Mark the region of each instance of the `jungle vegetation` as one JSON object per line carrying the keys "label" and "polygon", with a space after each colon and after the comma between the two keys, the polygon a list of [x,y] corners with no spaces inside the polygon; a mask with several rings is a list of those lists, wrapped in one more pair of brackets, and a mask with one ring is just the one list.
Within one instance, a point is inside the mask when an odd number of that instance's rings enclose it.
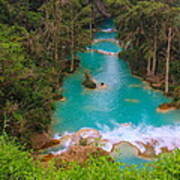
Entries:
{"label": "jungle vegetation", "polygon": [[4,132],[17,137],[22,141],[27,143],[30,135],[34,132],[40,132],[47,131],[52,120],[53,102],[60,93],[60,89],[66,72],[73,72],[76,67],[76,61],[77,57],[75,55],[77,51],[82,51],[85,46],[90,42],[90,33],[89,29],[91,8],[89,4],[84,4],[81,0],[61,1],[57,0],[45,1],[38,0],[34,1],[24,0],[17,1],[7,0],[0,0],[0,88],[0,133],[4,133]]}
{"label": "jungle vegetation", "polygon": [[148,164],[143,167],[139,168],[135,166],[128,166],[122,163],[110,161],[108,157],[90,157],[87,161],[82,164],[77,164],[76,162],[68,164],[66,163],[62,164],[59,168],[53,161],[47,165],[48,164],[43,164],[38,161],[33,159],[30,153],[24,150],[22,146],[18,145],[14,140],[10,139],[6,136],[0,136],[0,162],[1,166],[0,171],[0,179],[5,180],[17,180],[21,179],[26,180],[81,180],[105,180],[103,179],[112,180],[151,180],[155,179],[160,180],[179,180],[180,176],[180,168],[179,164],[180,160],[180,151],[178,150],[168,154],[161,156],[157,161]]}
{"label": "jungle vegetation", "polygon": [[[180,179],[180,169],[179,164],[180,152],[178,151],[165,155],[156,162],[141,169],[133,168],[135,167],[119,168],[122,164],[110,161],[106,158],[95,159],[91,159],[82,165],[74,164],[57,168],[52,162],[45,169],[40,162],[34,160],[31,153],[23,146],[19,145],[19,142],[28,144],[30,148],[29,137],[34,133],[48,132],[50,126],[52,122],[52,113],[54,109],[54,104],[57,98],[60,94],[64,76],[75,71],[77,64],[77,52],[84,50],[84,47],[90,43],[95,22],[97,17],[101,19],[107,13],[95,15],[98,10],[95,10],[94,1],[74,0],[0,0],[0,135],[0,179],[6,180],[25,179],[37,179],[41,180],[46,179],[71,179],[75,180],[84,179],[92,180],[97,179],[145,179],[149,180],[154,179],[167,179],[173,180]],[[180,17],[180,5],[179,0],[153,0],[149,1],[137,0],[102,0],[108,12],[115,18],[119,34],[119,40],[124,49],[119,55],[129,62],[133,73],[137,74],[146,78],[149,77],[154,78],[159,76],[162,81],[162,88],[166,94],[169,94],[175,97],[175,101],[179,103],[180,95]],[[17,140],[12,140],[12,136],[16,136]]]}
{"label": "jungle vegetation", "polygon": [[174,95],[176,101],[180,100],[180,86],[179,88],[180,80],[180,53],[179,49],[180,45],[180,6],[178,0],[155,0],[148,1],[140,0],[142,1],[133,0],[135,1],[121,0],[107,0],[108,5],[111,9],[111,13],[115,16],[119,34],[119,39],[121,44],[124,49],[120,54],[120,56],[128,61],[134,74],[139,75],[147,79],[149,78],[155,81],[157,78],[160,88],[167,94]]}

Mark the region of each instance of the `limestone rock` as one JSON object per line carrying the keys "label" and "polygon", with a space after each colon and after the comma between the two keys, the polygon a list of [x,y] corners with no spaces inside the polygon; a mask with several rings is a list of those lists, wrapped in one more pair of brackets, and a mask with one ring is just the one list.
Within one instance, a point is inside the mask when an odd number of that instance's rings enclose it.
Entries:
{"label": "limestone rock", "polygon": [[45,149],[56,145],[60,143],[60,141],[56,139],[52,139],[47,133],[43,133],[37,134],[38,133],[34,134],[30,137],[31,145],[32,143],[32,148],[36,150]]}
{"label": "limestone rock", "polygon": [[85,73],[85,79],[82,83],[85,87],[91,89],[95,89],[97,86],[95,82],[94,83],[94,79],[93,81],[91,77],[88,73]]}
{"label": "limestone rock", "polygon": [[156,110],[158,111],[156,112],[166,113],[170,111],[175,110],[177,109],[175,105],[172,103],[165,103],[167,104],[163,104],[159,106]]}
{"label": "limestone rock", "polygon": [[56,156],[56,162],[57,166],[59,166],[61,165],[63,161],[68,162],[75,162],[82,163],[92,156],[95,157],[104,156],[108,156],[109,153],[105,151],[98,147],[87,145],[89,146],[82,146],[78,145],[80,146],[72,146],[70,149],[63,153],[58,156]]}

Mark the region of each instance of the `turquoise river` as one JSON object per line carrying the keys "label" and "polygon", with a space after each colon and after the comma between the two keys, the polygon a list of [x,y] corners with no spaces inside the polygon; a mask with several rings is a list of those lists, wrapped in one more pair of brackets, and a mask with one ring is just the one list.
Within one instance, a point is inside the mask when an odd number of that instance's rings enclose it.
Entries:
{"label": "turquoise river", "polygon": [[[159,154],[164,147],[170,150],[180,147],[180,111],[173,111],[164,114],[156,112],[156,109],[161,103],[172,101],[161,93],[153,90],[144,82],[131,74],[131,72],[125,60],[119,59],[117,55],[107,55],[89,50],[99,50],[107,52],[117,53],[121,51],[121,49],[117,43],[109,40],[110,39],[115,39],[118,33],[110,31],[115,28],[111,20],[107,20],[100,26],[101,32],[96,32],[93,39],[98,40],[106,39],[108,41],[96,41],[91,47],[87,48],[89,51],[77,54],[81,61],[81,67],[77,72],[66,77],[63,87],[63,95],[66,97],[67,101],[57,103],[55,115],[56,121],[53,127],[55,133],[55,137],[59,137],[79,131],[81,129],[95,129],[101,134],[102,138],[112,144],[116,144],[120,142],[128,142],[137,147],[141,152],[145,151],[145,146],[142,144],[151,144],[155,153]],[[89,90],[83,87],[81,84],[84,78],[84,71],[88,71],[97,82],[103,82],[109,86],[105,89]],[[146,161],[133,155],[132,154],[118,156],[124,162],[136,163]],[[111,151],[113,146],[108,146],[108,150]],[[70,144],[65,146],[67,147],[71,145]]]}

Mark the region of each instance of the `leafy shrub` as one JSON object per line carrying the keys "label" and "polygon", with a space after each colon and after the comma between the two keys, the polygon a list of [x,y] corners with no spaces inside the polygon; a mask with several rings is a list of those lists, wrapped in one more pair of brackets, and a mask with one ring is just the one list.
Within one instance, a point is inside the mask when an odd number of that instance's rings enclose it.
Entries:
{"label": "leafy shrub", "polygon": [[0,179],[5,180],[13,180],[20,179],[24,180],[29,179],[27,180],[33,179],[31,180],[36,179],[40,176],[42,175],[40,170],[36,167],[35,162],[33,162],[32,158],[31,158],[29,153],[19,149],[21,148],[21,147],[17,145],[16,146],[14,141],[9,141],[9,138],[2,136],[0,138]]}
{"label": "leafy shrub", "polygon": [[162,155],[158,160],[146,165],[142,168],[138,168],[135,166],[128,166],[124,164],[111,161],[107,158],[103,157],[96,159],[90,159],[81,165],[74,163],[62,167],[58,169],[51,162],[44,167],[40,163],[33,160],[29,153],[24,151],[21,146],[17,145],[16,141],[11,141],[5,136],[1,136],[0,139],[0,179],[5,180],[68,180],[155,180],[180,180],[180,150],[175,151],[171,153]]}

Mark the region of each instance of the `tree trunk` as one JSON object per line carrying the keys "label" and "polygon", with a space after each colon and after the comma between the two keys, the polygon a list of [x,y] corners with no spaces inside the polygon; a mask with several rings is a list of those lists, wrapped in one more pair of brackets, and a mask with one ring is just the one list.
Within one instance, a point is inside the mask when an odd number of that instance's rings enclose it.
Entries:
{"label": "tree trunk", "polygon": [[90,19],[91,17],[90,26],[90,38],[92,41],[93,37],[93,27],[94,15],[93,4],[93,0],[91,2],[91,15]]}
{"label": "tree trunk", "polygon": [[71,62],[70,71],[73,72],[74,70],[74,63],[75,65],[74,60],[75,62],[74,48],[75,47],[74,44],[74,22],[72,23],[71,32]]}
{"label": "tree trunk", "polygon": [[106,8],[104,4],[101,0],[96,0],[95,3],[97,9],[101,14],[107,18],[110,18],[111,16],[111,14],[106,11]]}
{"label": "tree trunk", "polygon": [[148,77],[151,73],[151,57],[148,58],[147,67],[147,75]]}
{"label": "tree trunk", "polygon": [[157,38],[155,35],[154,44],[154,50],[153,59],[152,70],[152,74],[155,75],[156,71],[157,57]]}
{"label": "tree trunk", "polygon": [[165,82],[165,93],[168,93],[169,91],[169,71],[170,57],[171,49],[172,35],[172,29],[173,28],[169,27],[168,32],[168,43],[167,48],[166,63],[166,67]]}
{"label": "tree trunk", "polygon": [[55,34],[54,36],[54,57],[55,63],[57,63],[59,59],[58,56],[58,45],[57,41],[59,41],[55,38],[57,38]]}

